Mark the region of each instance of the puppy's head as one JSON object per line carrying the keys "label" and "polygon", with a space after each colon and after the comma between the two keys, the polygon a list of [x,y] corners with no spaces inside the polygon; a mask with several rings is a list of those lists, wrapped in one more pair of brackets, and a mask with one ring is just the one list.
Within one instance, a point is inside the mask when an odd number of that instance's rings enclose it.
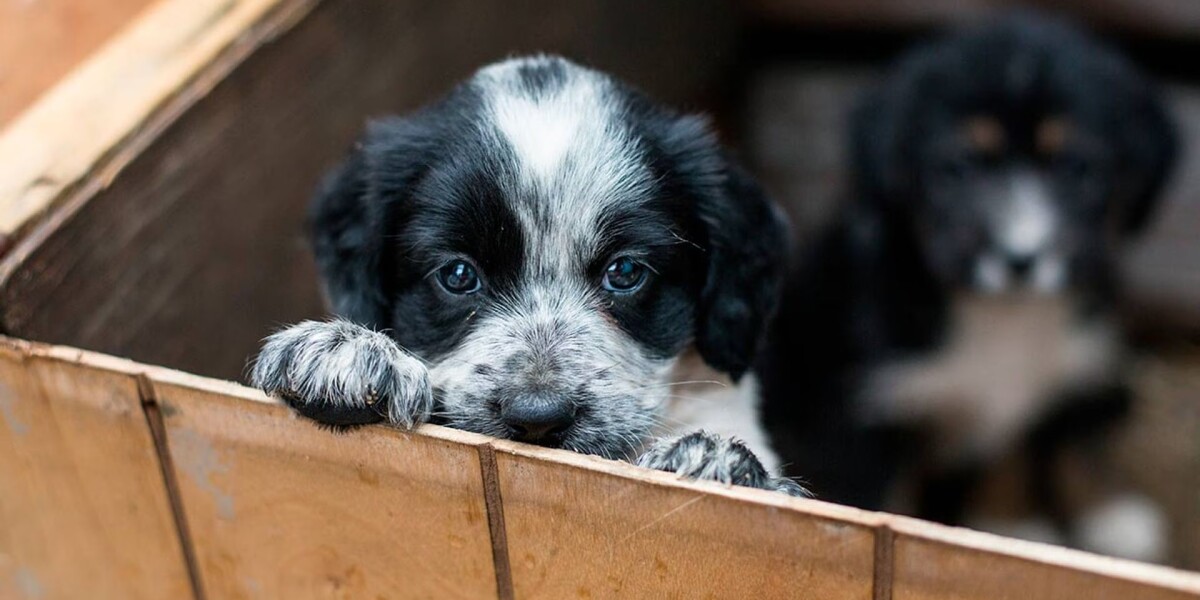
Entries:
{"label": "puppy's head", "polygon": [[872,204],[907,222],[935,275],[948,285],[986,291],[1029,289],[1046,292],[1100,285],[1105,280],[1114,244],[1146,224],[1175,154],[1173,130],[1152,86],[1121,58],[1079,32],[1056,22],[1021,16],[939,41],[904,58],[889,81],[862,105],[854,124],[854,159],[864,193]]}
{"label": "puppy's head", "polygon": [[776,209],[742,172],[728,162],[702,120],[664,110],[615,80],[557,57],[514,59],[485,68],[438,103],[410,117],[374,123],[350,157],[327,180],[313,207],[315,250],[328,295],[336,312],[362,323],[389,330],[401,345],[428,363],[441,422],[463,429],[610,456],[627,452],[652,425],[669,389],[665,378],[676,356],[693,344],[710,365],[737,378],[751,362],[764,322],[775,303],[785,246],[783,225]]}

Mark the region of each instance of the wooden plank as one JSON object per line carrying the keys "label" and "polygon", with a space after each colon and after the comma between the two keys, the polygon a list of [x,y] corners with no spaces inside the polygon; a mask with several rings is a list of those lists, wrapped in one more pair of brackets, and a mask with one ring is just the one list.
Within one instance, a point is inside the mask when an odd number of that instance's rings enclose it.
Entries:
{"label": "wooden plank", "polygon": [[469,598],[496,596],[496,579],[477,447],[486,437],[433,427],[415,435],[378,427],[337,434],[321,429],[251,390],[232,385],[201,388],[189,381],[151,375],[206,596],[213,598],[374,598],[378,597]]}
{"label": "wooden plank", "polygon": [[730,489],[715,484],[680,482],[670,474],[647,471],[613,461],[507,442],[494,442],[515,595],[519,598],[684,597],[746,598],[781,597],[872,599],[874,551],[873,514],[746,488]]}
{"label": "wooden plank", "polygon": [[892,592],[893,600],[1058,600],[1064,598],[1086,598],[1090,600],[1173,600],[1200,598],[1200,575],[1094,555],[1081,552],[959,529],[938,526],[909,519],[893,518],[890,525],[896,531],[894,553],[895,558]]}
{"label": "wooden plank", "polygon": [[1200,5],[1191,0],[838,0],[753,0],[747,9],[760,20],[809,26],[906,29],[948,25],[955,22],[985,19],[1004,9],[1031,7],[1073,15],[1098,27],[1157,37],[1194,38],[1200,35]]}
{"label": "wooden plank", "polygon": [[0,130],[12,118],[35,101],[38,97],[117,32],[140,11],[150,4],[151,0],[109,0],[101,3],[91,0],[25,0],[0,2]]}
{"label": "wooden plank", "polygon": [[31,355],[23,344],[0,340],[0,598],[188,598],[192,591],[155,451],[132,376],[53,357]]}
{"label": "wooden plank", "polygon": [[[267,0],[245,0],[220,13],[212,0],[169,0],[137,26],[177,32],[174,48],[151,49],[125,67],[157,82],[149,91],[132,84],[117,97],[136,96],[127,112],[94,120],[105,130],[53,128],[46,121],[69,112],[101,76],[92,76],[77,94],[60,93],[19,130],[0,138],[0,201],[11,220],[52,203],[61,207],[22,239],[0,266],[0,330],[22,337],[89,348],[208,375],[237,378],[262,338],[275,326],[323,313],[313,265],[302,232],[307,201],[321,174],[343,155],[369,116],[408,111],[436,97],[480,66],[515,52],[557,50],[625,76],[668,101],[699,98],[715,87],[733,41],[719,0],[654,2],[586,0],[568,3],[546,0],[515,5],[501,1],[338,0],[323,3],[287,33],[255,21],[228,53],[249,51],[271,32],[279,35],[246,60],[182,116],[168,122],[156,115],[150,124],[137,120],[185,75],[164,76],[151,63],[163,59],[173,73],[212,54],[229,29],[266,9]],[[201,97],[214,83],[204,78],[174,93],[181,99]],[[122,136],[132,136],[109,158],[97,159]],[[86,109],[107,116],[108,101]],[[696,68],[664,70],[664,66],[686,62]],[[199,25],[206,13],[217,29]],[[449,39],[470,39],[471,44],[446,44]],[[183,32],[172,23],[192,23]],[[168,8],[183,15],[166,18]]]}
{"label": "wooden plank", "polygon": [[159,121],[183,110],[264,39],[263,32],[255,31],[253,25],[270,21],[266,16],[284,13],[283,23],[296,18],[310,2],[303,0],[161,0],[136,19],[125,32],[92,56],[0,133],[0,239],[13,239],[53,206],[61,203],[90,175],[92,188],[100,187],[130,160],[134,152],[154,130],[162,125],[151,116],[161,112]]}

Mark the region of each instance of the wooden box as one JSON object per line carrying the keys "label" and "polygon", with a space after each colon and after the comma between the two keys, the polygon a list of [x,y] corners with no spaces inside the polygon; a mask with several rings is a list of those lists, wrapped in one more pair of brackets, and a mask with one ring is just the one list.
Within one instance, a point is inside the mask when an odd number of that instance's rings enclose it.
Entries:
{"label": "wooden box", "polygon": [[556,50],[610,70],[679,105],[707,106],[722,99],[736,37],[728,7],[718,1],[542,0],[524,3],[464,0],[159,0],[0,132],[0,327],[9,337],[0,340],[0,598],[786,597],[791,598],[1200,598],[1200,576],[757,491],[689,481],[620,463],[429,426],[410,433],[375,426],[340,435],[320,430],[269,399],[236,383],[260,338],[277,325],[322,314],[301,224],[309,191],[372,115],[411,110],[488,61],[513,52]]}

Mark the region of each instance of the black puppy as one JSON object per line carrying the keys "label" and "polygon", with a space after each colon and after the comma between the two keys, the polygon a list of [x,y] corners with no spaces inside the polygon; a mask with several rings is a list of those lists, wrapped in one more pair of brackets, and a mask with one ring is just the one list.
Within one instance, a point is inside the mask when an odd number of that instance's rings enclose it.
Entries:
{"label": "black puppy", "polygon": [[1145,227],[1177,150],[1172,129],[1154,87],[1127,62],[1090,37],[1059,22],[1023,15],[948,36],[908,54],[865,100],[853,118],[851,164],[857,186],[855,198],[801,260],[759,368],[765,387],[764,419],[781,459],[809,481],[817,497],[872,508],[912,511],[923,517],[959,524],[982,471],[1013,452],[1029,452],[1034,499],[1066,541],[1109,553],[1154,559],[1162,549],[1160,516],[1150,503],[1133,495],[1111,495],[1087,515],[1070,510],[1050,474],[1063,453],[1118,419],[1128,409],[1119,335],[1114,322],[1114,259],[1122,242]]}
{"label": "black puppy", "polygon": [[[341,320],[303,323],[271,335],[254,365],[253,382],[320,422],[343,426],[380,421],[406,426],[428,421],[495,436],[617,458],[640,455],[639,464],[692,476],[801,494],[801,488],[789,480],[774,478],[744,444],[716,437],[714,429],[737,419],[691,419],[674,413],[680,376],[704,360],[707,379],[727,379],[725,411],[737,411],[738,381],[752,363],[765,322],[777,303],[786,251],[786,231],[779,212],[745,173],[729,161],[703,119],[667,110],[609,76],[554,56],[510,59],[482,69],[442,99],[412,116],[377,121],[316,194],[312,216],[315,252],[327,295]],[[761,448],[754,431],[728,431]]]}

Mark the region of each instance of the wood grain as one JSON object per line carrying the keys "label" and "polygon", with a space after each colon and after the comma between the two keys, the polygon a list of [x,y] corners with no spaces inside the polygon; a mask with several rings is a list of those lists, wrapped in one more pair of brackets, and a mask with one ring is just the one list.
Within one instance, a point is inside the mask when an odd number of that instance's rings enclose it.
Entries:
{"label": "wood grain", "polygon": [[477,444],[486,438],[440,429],[417,435],[377,427],[336,435],[247,390],[234,396],[153,379],[206,596],[213,598],[358,598],[362,597],[463,598],[494,597],[497,592]]}
{"label": "wood grain", "polygon": [[9,121],[105,42],[120,31],[123,26],[149,4],[152,0],[109,0],[102,2],[91,0],[10,0],[0,3],[0,130]]}
{"label": "wood grain", "polygon": [[28,230],[48,210],[68,201],[76,191],[89,195],[113,177],[171,114],[178,114],[228,71],[229,66],[261,44],[263,37],[254,25],[273,22],[268,17],[282,12],[292,19],[307,5],[306,0],[161,0],[136,19],[123,34],[92,56],[0,133],[0,235],[11,239]]}
{"label": "wood grain", "polygon": [[189,598],[191,588],[153,444],[141,408],[135,382],[128,374],[52,357],[30,355],[21,343],[0,342],[0,598]]}
{"label": "wood grain", "polygon": [[896,532],[892,599],[897,600],[1055,600],[1066,598],[1086,598],[1090,600],[1173,600],[1200,598],[1200,578],[1195,574],[1097,556],[1075,551],[897,518],[891,523]]}
{"label": "wood grain", "polygon": [[868,514],[749,489],[728,490],[716,485],[676,482],[673,476],[561,451],[550,451],[497,441],[497,457],[515,595],[519,598],[698,597],[729,598],[872,598],[874,536]]}

